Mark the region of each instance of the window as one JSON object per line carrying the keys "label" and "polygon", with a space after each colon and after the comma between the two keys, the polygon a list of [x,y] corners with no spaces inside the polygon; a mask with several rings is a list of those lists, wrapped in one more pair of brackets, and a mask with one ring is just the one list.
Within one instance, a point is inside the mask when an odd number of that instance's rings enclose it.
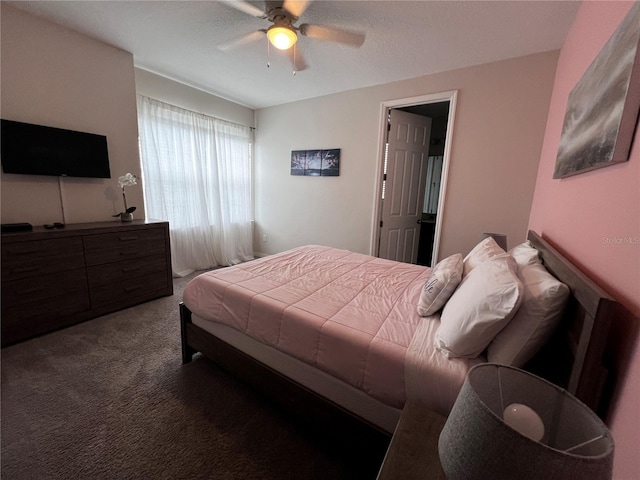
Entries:
{"label": "window", "polygon": [[174,274],[183,275],[197,269],[210,268],[220,264],[229,265],[252,258],[251,131],[248,127],[186,110],[146,97],[138,96],[138,106],[140,141],[146,213],[148,218],[168,220],[170,225]]}

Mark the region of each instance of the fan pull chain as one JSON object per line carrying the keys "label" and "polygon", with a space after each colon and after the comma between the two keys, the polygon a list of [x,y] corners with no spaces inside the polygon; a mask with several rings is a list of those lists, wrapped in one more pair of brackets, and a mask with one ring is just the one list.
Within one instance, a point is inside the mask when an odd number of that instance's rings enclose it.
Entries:
{"label": "fan pull chain", "polygon": [[270,47],[269,45],[270,43],[267,37],[264,38],[267,38],[267,68],[270,68]]}
{"label": "fan pull chain", "polygon": [[294,43],[293,50],[294,48],[293,53],[293,76],[295,76],[297,72],[296,69],[296,57],[297,45],[295,44]]}

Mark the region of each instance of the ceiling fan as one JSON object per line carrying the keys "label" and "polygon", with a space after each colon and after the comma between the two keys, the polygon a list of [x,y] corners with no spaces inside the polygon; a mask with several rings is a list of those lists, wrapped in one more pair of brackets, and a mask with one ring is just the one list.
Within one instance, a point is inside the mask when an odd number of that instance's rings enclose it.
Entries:
{"label": "ceiling fan", "polygon": [[281,2],[264,2],[268,7],[264,11],[248,1],[242,0],[222,0],[225,4],[242,12],[261,19],[265,19],[273,24],[267,28],[248,33],[218,46],[218,49],[225,51],[259,39],[266,35],[270,44],[281,50],[288,50],[290,53],[289,57],[294,67],[294,72],[303,70],[308,67],[302,56],[295,46],[299,34],[308,37],[321,40],[331,41],[354,47],[360,47],[366,38],[364,34],[330,26],[326,26],[303,23],[296,27],[296,23],[313,0],[285,0]]}

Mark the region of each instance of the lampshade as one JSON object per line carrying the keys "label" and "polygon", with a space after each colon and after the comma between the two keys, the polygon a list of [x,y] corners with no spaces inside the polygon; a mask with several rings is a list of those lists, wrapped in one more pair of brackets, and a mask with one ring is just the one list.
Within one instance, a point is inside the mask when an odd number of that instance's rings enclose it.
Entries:
{"label": "lampshade", "polygon": [[272,45],[278,49],[285,50],[291,47],[296,43],[297,39],[297,34],[291,27],[279,25],[272,25],[267,31],[267,36]]}
{"label": "lampshade", "polygon": [[490,237],[492,237],[496,242],[503,250],[507,251],[507,237],[505,234],[495,233],[483,233],[483,239]]}
{"label": "lampshade", "polygon": [[[564,390],[534,375],[512,367],[494,364],[478,364],[470,370],[439,438],[439,456],[448,480],[476,480],[480,479],[503,480],[585,480],[611,479],[613,462],[614,444],[610,433],[605,425],[588,407]],[[515,417],[514,427],[507,425],[510,417]],[[515,407],[515,415],[510,413]]]}

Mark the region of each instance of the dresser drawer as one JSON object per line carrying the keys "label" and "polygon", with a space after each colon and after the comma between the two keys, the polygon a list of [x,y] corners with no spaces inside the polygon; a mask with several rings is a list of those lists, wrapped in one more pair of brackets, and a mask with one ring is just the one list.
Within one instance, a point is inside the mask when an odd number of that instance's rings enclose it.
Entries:
{"label": "dresser drawer", "polygon": [[44,258],[26,258],[18,265],[6,265],[3,258],[2,267],[2,281],[32,278],[49,274],[84,268],[84,256],[81,251],[80,253],[62,254],[54,257]]}
{"label": "dresser drawer", "polygon": [[4,330],[5,326],[41,317],[50,319],[54,319],[81,312],[88,311],[90,308],[88,292],[86,288],[83,290],[79,290],[73,295],[47,298],[35,303],[8,306],[3,303],[2,308],[2,325]]}
{"label": "dresser drawer", "polygon": [[76,269],[84,267],[84,257],[82,241],[79,237],[67,238],[2,244],[2,280],[24,278]]}
{"label": "dresser drawer", "polygon": [[127,284],[130,279],[150,274],[160,274],[165,277],[167,276],[167,259],[163,256],[151,256],[149,257],[143,257],[130,260],[87,267],[87,272],[89,285],[92,290],[97,287],[109,284]]}
{"label": "dresser drawer", "polygon": [[63,296],[67,296],[70,298],[83,296],[88,300],[88,290],[86,276],[84,268],[30,278],[14,280],[7,282],[2,282],[2,311],[5,312],[5,307],[9,307],[26,304],[33,305],[37,304],[49,298]]}
{"label": "dresser drawer", "polygon": [[120,261],[143,256],[162,254],[166,251],[166,229],[154,228],[156,229],[139,229],[134,231],[84,236],[84,246],[86,265],[89,266]]}
{"label": "dresser drawer", "polygon": [[90,310],[89,297],[85,286],[84,291],[78,291],[73,295],[64,295],[60,297],[53,297],[37,302],[27,304],[8,306],[3,303],[2,308],[1,333],[3,346],[75,323]]}
{"label": "dresser drawer", "polygon": [[159,275],[153,272],[153,274],[132,278],[124,282],[105,285],[97,287],[91,289],[91,304],[93,308],[98,308],[106,305],[124,302],[137,297],[144,296],[152,292],[162,290],[166,290],[168,286],[168,280],[166,275]]}

